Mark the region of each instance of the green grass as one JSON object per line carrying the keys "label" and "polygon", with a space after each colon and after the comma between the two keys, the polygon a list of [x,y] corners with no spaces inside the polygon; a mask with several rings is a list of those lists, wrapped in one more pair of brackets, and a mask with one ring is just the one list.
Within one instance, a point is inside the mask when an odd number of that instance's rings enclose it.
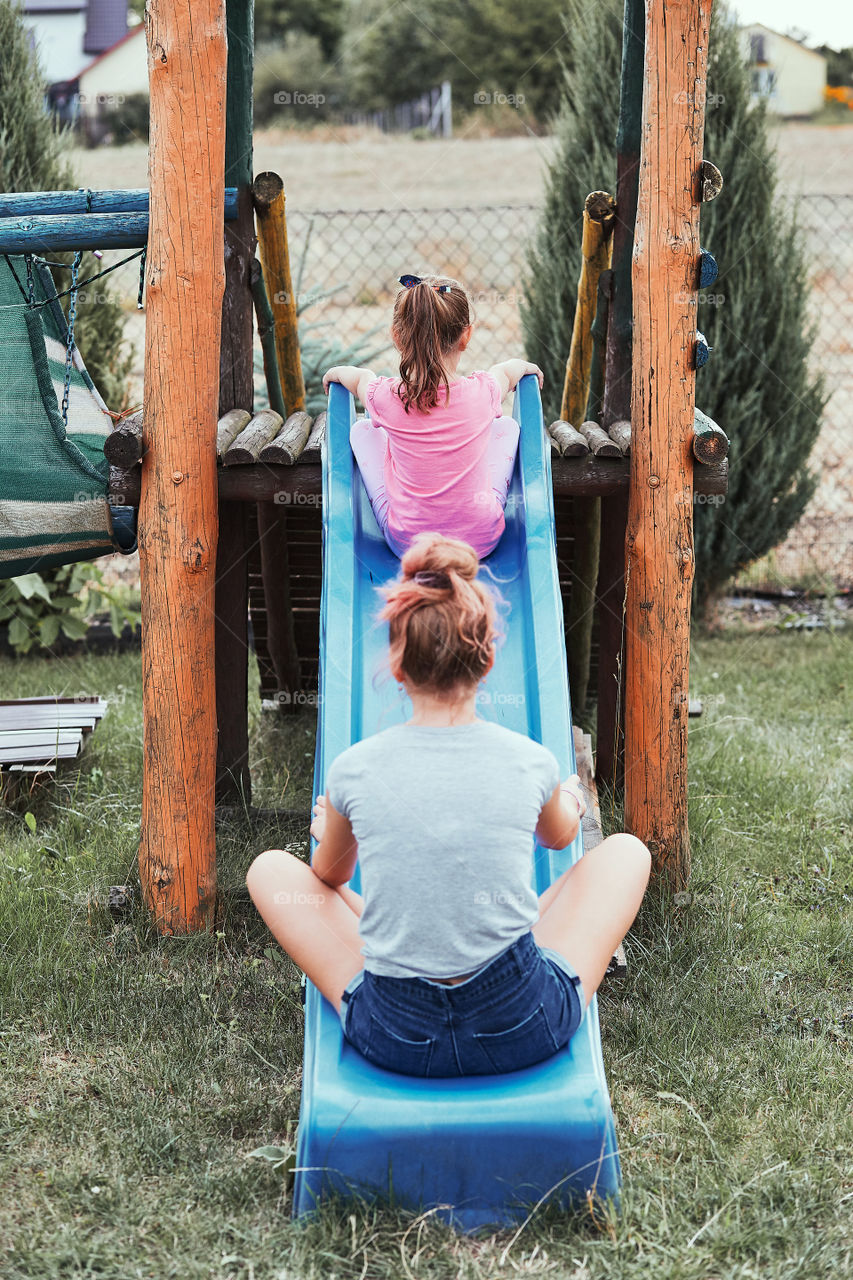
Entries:
{"label": "green grass", "polygon": [[[103,905],[107,887],[134,881],[142,753],[139,663],[136,656],[0,663],[0,696],[97,691],[112,701],[78,771],[0,815],[0,1057],[0,1273],[5,1279],[165,1277],[264,1280],[323,1278],[552,1276],[628,1280],[782,1280],[850,1274],[853,1197],[851,934],[851,678],[851,634],[769,632],[700,639],[694,645],[692,692],[704,696],[705,714],[692,724],[690,792],[693,868],[690,898],[667,904],[650,897],[628,942],[629,976],[601,994],[603,1043],[622,1151],[625,1182],[622,1212],[599,1218],[541,1210],[523,1230],[466,1239],[415,1215],[357,1204],[329,1206],[309,1225],[293,1225],[285,1173],[248,1154],[265,1143],[293,1149],[299,1098],[302,1014],[296,972],[275,950],[247,900],[242,877],[254,853],[271,842],[304,842],[305,827],[248,833],[236,825],[221,833],[219,859],[223,906],[216,936],[165,940],[154,935],[138,906],[118,924]],[[313,764],[310,714],[285,721],[262,719],[254,706],[252,736],[257,803],[307,810]],[[32,834],[22,818],[28,808],[37,820]]]}

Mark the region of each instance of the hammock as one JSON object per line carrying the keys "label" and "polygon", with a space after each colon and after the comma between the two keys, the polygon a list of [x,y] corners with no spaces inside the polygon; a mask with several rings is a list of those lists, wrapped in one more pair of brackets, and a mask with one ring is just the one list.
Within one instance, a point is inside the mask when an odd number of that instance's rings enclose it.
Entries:
{"label": "hammock", "polygon": [[32,258],[32,307],[25,257],[0,255],[0,579],[94,558],[114,550],[131,551],[135,541],[125,528],[122,508],[112,513],[107,498],[109,470],[102,444],[114,425],[89,375],[77,350],[73,349],[68,387],[67,428],[60,411],[65,389],[68,330],[48,266]]}

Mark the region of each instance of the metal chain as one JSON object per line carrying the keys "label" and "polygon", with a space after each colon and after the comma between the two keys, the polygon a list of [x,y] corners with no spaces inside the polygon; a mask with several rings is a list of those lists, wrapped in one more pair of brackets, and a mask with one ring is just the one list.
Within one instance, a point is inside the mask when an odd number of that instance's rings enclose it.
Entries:
{"label": "metal chain", "polygon": [[139,272],[139,278],[137,302],[137,310],[143,310],[143,298],[145,283],[145,271],[147,252],[145,247],[141,252]]}
{"label": "metal chain", "polygon": [[28,303],[30,308],[34,307],[34,285],[33,264],[32,255],[28,254],[25,257],[27,280]]}
{"label": "metal chain", "polygon": [[72,368],[75,343],[74,335],[76,318],[78,287],[78,273],[82,255],[82,251],[76,251],[71,267],[71,286],[69,290],[69,309],[68,313],[64,387],[62,403],[62,416],[63,424],[67,429],[67,422]]}

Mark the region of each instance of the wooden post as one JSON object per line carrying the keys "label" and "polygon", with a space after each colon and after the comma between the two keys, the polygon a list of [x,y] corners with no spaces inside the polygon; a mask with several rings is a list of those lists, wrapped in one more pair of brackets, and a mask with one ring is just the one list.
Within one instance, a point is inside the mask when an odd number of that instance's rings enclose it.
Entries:
{"label": "wooden post", "polygon": [[278,175],[266,171],[255,179],[252,190],[258,221],[260,254],[263,273],[274,316],[278,365],[287,415],[305,407],[305,391],[298,340],[297,315],[297,302],[292,285],[286,225],[284,184]]}
{"label": "wooden post", "polygon": [[[284,184],[277,174],[266,172],[256,177],[252,189],[258,224],[261,265],[273,314],[277,362],[283,400],[288,416],[305,407],[305,392],[298,338],[297,303],[292,284],[286,225]],[[289,588],[286,509],[283,505],[259,504],[257,515],[268,629],[267,642],[278,685],[277,692],[282,709],[297,709],[293,694],[299,689],[300,674]]]}
{"label": "wooden post", "polygon": [[211,926],[215,908],[214,790],[216,755],[216,718],[214,672],[214,578],[217,543],[216,437],[221,309],[224,282],[223,255],[226,42],[223,0],[196,0],[192,7],[169,0],[149,0],[146,11],[151,123],[149,163],[150,229],[148,238],[144,434],[147,451],[143,460],[139,537],[142,598],[144,749],[140,875],[145,898],[162,932],[181,933]]}
{"label": "wooden post", "polygon": [[[609,267],[614,198],[601,190],[587,196],[584,206],[582,230],[582,258],[570,351],[567,363],[560,416],[578,430],[585,419],[593,351],[593,327],[600,274]],[[586,702],[590,668],[592,629],[599,550],[600,502],[598,498],[575,498],[572,504],[573,542],[571,580],[566,626],[567,634],[569,681],[574,714],[583,717]]]}
{"label": "wooden post", "polygon": [[[253,313],[250,274],[254,255],[254,217],[251,192],[252,164],[253,0],[228,0],[226,11],[228,44],[226,107],[225,184],[237,187],[237,219],[225,228],[225,288],[222,310],[222,338],[219,373],[219,416],[235,409],[253,411]],[[216,803],[251,803],[248,735],[248,513],[244,504],[222,503],[220,510],[220,532],[216,587],[216,690],[218,733],[216,789]]]}
{"label": "wooden post", "polygon": [[584,206],[582,225],[582,262],[577,292],[577,298],[570,351],[567,363],[560,416],[577,428],[584,419],[587,400],[593,344],[592,328],[595,314],[599,275],[610,266],[611,236],[614,219],[614,198],[601,190],[587,196]]}
{"label": "wooden post", "polygon": [[687,727],[690,607],[694,565],[692,528],[695,344],[705,86],[710,0],[647,0],[642,146],[633,271],[634,305],[631,470],[627,543],[625,816],[627,827],[650,846],[656,872],[675,890],[686,886],[689,876],[689,841],[687,825]]}
{"label": "wooden post", "polygon": [[[613,234],[611,296],[608,320],[606,374],[601,424],[608,431],[616,421],[630,421],[633,318],[631,276],[638,182],[643,99],[645,0],[625,0],[624,7],[619,119],[616,140],[617,162],[616,217]],[[624,716],[623,627],[627,504],[623,495],[602,499],[598,597],[599,639],[597,694],[596,771],[599,781],[614,785],[621,781],[623,770]]]}

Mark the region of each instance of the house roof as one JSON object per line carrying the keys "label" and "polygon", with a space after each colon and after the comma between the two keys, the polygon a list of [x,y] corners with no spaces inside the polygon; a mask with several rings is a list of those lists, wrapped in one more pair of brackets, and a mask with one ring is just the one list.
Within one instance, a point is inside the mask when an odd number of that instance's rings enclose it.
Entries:
{"label": "house roof", "polygon": [[128,29],[127,14],[127,0],[88,0],[86,29],[83,46],[83,52],[88,53],[99,54],[111,48],[126,34]]}
{"label": "house roof", "polygon": [[87,6],[87,0],[24,0],[21,9],[24,14],[40,14],[84,11]]}

